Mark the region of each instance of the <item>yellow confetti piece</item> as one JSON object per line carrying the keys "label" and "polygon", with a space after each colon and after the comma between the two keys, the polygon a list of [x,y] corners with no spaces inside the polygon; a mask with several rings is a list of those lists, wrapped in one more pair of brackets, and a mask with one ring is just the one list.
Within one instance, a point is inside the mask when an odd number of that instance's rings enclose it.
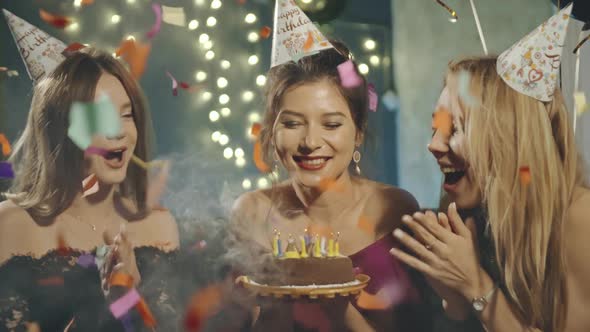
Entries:
{"label": "yellow confetti piece", "polygon": [[586,99],[585,93],[579,91],[574,93],[574,98],[575,108],[577,116],[579,116],[590,108],[590,104],[589,106]]}

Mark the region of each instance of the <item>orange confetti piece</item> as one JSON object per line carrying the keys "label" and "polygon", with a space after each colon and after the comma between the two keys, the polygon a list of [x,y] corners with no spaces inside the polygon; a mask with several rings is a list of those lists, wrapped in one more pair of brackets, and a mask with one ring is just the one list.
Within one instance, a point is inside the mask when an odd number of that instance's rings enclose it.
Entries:
{"label": "orange confetti piece", "polygon": [[262,127],[260,123],[254,123],[252,126],[250,131],[251,135],[255,137],[256,138],[258,137],[261,131]]}
{"label": "orange confetti piece", "polygon": [[184,321],[185,329],[192,332],[197,331],[203,326],[206,319],[218,312],[221,307],[223,290],[223,284],[213,284],[198,291],[192,296]]}
{"label": "orange confetti piece", "polygon": [[50,13],[42,9],[39,10],[39,11],[41,19],[47,23],[57,28],[63,29],[73,22],[70,18],[64,16],[56,15]]}
{"label": "orange confetti piece", "polygon": [[259,171],[263,173],[267,173],[271,171],[270,165],[269,167],[264,160],[263,155],[262,146],[259,140],[258,139],[254,145],[253,156],[253,158],[254,162]]}
{"label": "orange confetti piece", "polygon": [[270,27],[266,26],[265,26],[261,28],[259,34],[263,39],[266,39],[270,37],[271,35],[272,29]]}
{"label": "orange confetti piece", "polygon": [[452,126],[453,128],[452,120],[452,116],[450,112],[443,107],[439,107],[435,113],[434,111],[432,123],[432,128],[439,130],[445,135],[450,136],[452,132]]}
{"label": "orange confetti piece", "polygon": [[68,56],[86,47],[85,45],[78,42],[74,42],[66,47],[62,53],[64,56]]}
{"label": "orange confetti piece", "polygon": [[0,145],[2,145],[2,153],[5,157],[6,156],[10,155],[12,151],[10,143],[4,134],[0,133]]}
{"label": "orange confetti piece", "polygon": [[378,295],[380,294],[374,295],[370,294],[365,291],[361,291],[361,292],[357,300],[357,305],[363,309],[374,310],[383,310],[388,308],[388,302],[383,299]]}
{"label": "orange confetti piece", "polygon": [[59,276],[53,276],[55,277],[51,277],[40,279],[37,280],[37,284],[43,286],[60,286],[64,285],[64,281],[63,277]]}
{"label": "orange confetti piece", "polygon": [[116,51],[116,55],[121,57],[129,64],[131,73],[134,78],[139,79],[144,72],[146,67],[147,59],[151,50],[151,44],[142,44],[130,39],[122,41],[119,47]]}
{"label": "orange confetti piece", "polygon": [[308,31],[308,36],[306,41],[303,47],[304,52],[305,51],[308,51],[313,46],[314,40],[311,30],[309,33]]}
{"label": "orange confetti piece", "polygon": [[530,168],[527,166],[523,166],[519,168],[519,172],[520,180],[521,184],[524,186],[528,185],[531,181],[532,177],[531,178]]}
{"label": "orange confetti piece", "polygon": [[368,217],[362,216],[361,216],[358,221],[357,223],[357,227],[363,231],[372,236],[375,232],[375,228],[374,223],[371,222]]}
{"label": "orange confetti piece", "polygon": [[156,326],[157,322],[144,299],[143,298],[137,303],[136,307],[143,321],[146,326],[152,328]]}
{"label": "orange confetti piece", "polygon": [[62,233],[59,233],[57,237],[57,253],[62,256],[65,256],[71,253],[72,251],[70,247],[68,246]]}

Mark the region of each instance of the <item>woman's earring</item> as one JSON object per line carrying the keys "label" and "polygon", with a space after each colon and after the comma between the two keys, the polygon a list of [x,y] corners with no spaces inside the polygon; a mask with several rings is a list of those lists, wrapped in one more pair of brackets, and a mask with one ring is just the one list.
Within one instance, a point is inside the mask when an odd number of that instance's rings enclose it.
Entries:
{"label": "woman's earring", "polygon": [[280,159],[277,152],[276,153],[276,149],[273,153],[273,170],[271,175],[274,180],[277,181],[278,181],[280,175],[279,171],[279,167]]}
{"label": "woman's earring", "polygon": [[356,175],[361,175],[361,171],[359,165],[359,163],[361,159],[361,153],[357,150],[355,150],[353,154],[353,162],[354,162],[356,166],[355,167],[355,172],[358,174]]}

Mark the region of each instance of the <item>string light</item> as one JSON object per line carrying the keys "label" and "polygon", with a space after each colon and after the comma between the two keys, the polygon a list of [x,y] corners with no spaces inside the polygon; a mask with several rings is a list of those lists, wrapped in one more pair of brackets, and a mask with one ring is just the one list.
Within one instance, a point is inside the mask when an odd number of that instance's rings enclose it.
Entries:
{"label": "string light", "polygon": [[211,60],[215,57],[215,53],[211,50],[210,50],[206,52],[205,57],[207,60]]}
{"label": "string light", "polygon": [[201,95],[202,100],[206,102],[210,100],[211,100],[212,96],[212,93],[208,91],[203,91]]}
{"label": "string light", "polygon": [[230,159],[232,158],[234,153],[232,148],[228,147],[223,150],[223,155],[225,159]]}
{"label": "string light", "polygon": [[242,185],[243,189],[249,190],[251,188],[252,184],[250,180],[249,179],[245,179],[242,181]]}
{"label": "string light", "polygon": [[74,22],[72,23],[66,27],[66,30],[73,32],[73,31],[77,31],[79,28],[79,24],[76,22]]}
{"label": "string light", "polygon": [[216,131],[211,134],[211,140],[214,142],[218,142],[222,134],[218,131]]}
{"label": "string light", "polygon": [[252,101],[254,97],[254,93],[251,91],[244,91],[242,95],[242,99],[244,102],[248,102]]}
{"label": "string light", "polygon": [[243,158],[245,155],[245,153],[243,149],[241,148],[236,148],[236,150],[234,152],[235,157],[238,158]]}
{"label": "string light", "polygon": [[211,122],[215,122],[219,120],[220,116],[220,114],[216,111],[214,110],[209,113],[209,118]]}
{"label": "string light", "polygon": [[256,84],[259,86],[264,86],[266,83],[266,76],[264,75],[258,75],[256,79]]}
{"label": "string light", "polygon": [[217,21],[216,18],[211,16],[207,19],[206,24],[208,27],[212,27],[216,25]]}
{"label": "string light", "polygon": [[217,80],[217,86],[222,89],[227,87],[228,83],[227,79],[223,77],[219,77]]}
{"label": "string light", "polygon": [[74,7],[78,8],[81,7],[82,1],[83,0],[74,0],[74,4],[73,2]]}
{"label": "string light", "polygon": [[190,30],[194,30],[198,28],[199,26],[199,22],[196,20],[194,19],[189,22],[188,27]]}
{"label": "string light", "polygon": [[227,104],[230,100],[230,98],[227,94],[223,94],[219,96],[219,103],[223,105]]}
{"label": "string light", "polygon": [[130,40],[131,40],[135,41],[135,37],[132,35],[128,35],[130,36],[126,36],[128,37],[125,39]]}
{"label": "string light", "polygon": [[136,1],[134,0],[127,0],[127,3],[130,4],[135,4]]}
{"label": "string light", "polygon": [[257,32],[251,31],[250,33],[249,31],[247,38],[249,42],[254,43],[258,41],[259,39],[259,34]]}
{"label": "string light", "polygon": [[220,64],[222,69],[229,69],[231,67],[231,63],[227,60],[222,60]]}
{"label": "string light", "polygon": [[248,63],[251,65],[253,65],[257,64],[259,60],[257,55],[251,55],[248,59]]}
{"label": "string light", "polygon": [[376,55],[372,55],[369,60],[370,64],[374,66],[378,66],[380,62],[380,58]]}
{"label": "string light", "polygon": [[114,25],[115,24],[119,23],[121,18],[120,15],[119,15],[116,14],[111,16],[111,21]]}
{"label": "string light", "polygon": [[213,9],[217,9],[221,8],[222,4],[223,3],[219,0],[213,0],[211,3],[211,8]]}
{"label": "string light", "polygon": [[199,82],[201,82],[207,79],[207,73],[203,71],[197,71],[195,75],[196,80]]}
{"label": "string light", "polygon": [[358,65],[359,72],[364,75],[368,74],[369,70],[369,69],[368,65],[367,65],[363,63],[362,63]]}
{"label": "string light", "polygon": [[245,17],[244,21],[249,24],[255,23],[257,19],[256,15],[252,13],[248,13]]}
{"label": "string light", "polygon": [[376,43],[375,41],[371,39],[367,39],[364,43],[364,47],[368,50],[374,50],[376,47]]}
{"label": "string light", "polygon": [[220,112],[223,117],[229,117],[231,114],[231,110],[229,108],[225,107],[221,109]]}
{"label": "string light", "polygon": [[198,6],[204,6],[206,2],[206,0],[195,0],[195,4]]}
{"label": "string light", "polygon": [[267,179],[265,178],[259,178],[257,182],[257,184],[258,188],[262,189],[267,188],[269,184]]}
{"label": "string light", "polygon": [[208,50],[210,50],[213,46],[213,42],[210,40],[202,44],[203,49]]}
{"label": "string light", "polygon": [[210,38],[208,34],[204,33],[202,33],[199,37],[199,43],[204,43],[210,40]]}
{"label": "string light", "polygon": [[256,112],[251,112],[248,117],[248,120],[252,123],[259,122],[261,118],[260,114]]}
{"label": "string light", "polygon": [[246,163],[246,160],[243,158],[237,158],[236,161],[236,166],[240,168],[244,167]]}
{"label": "string light", "polygon": [[223,146],[224,146],[229,143],[229,137],[227,135],[223,134],[219,137],[219,144]]}

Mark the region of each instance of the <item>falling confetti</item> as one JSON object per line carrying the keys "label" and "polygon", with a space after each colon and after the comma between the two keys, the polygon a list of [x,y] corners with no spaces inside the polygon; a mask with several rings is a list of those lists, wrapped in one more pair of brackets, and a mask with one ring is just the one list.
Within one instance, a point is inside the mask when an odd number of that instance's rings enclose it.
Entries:
{"label": "falling confetti", "polygon": [[14,178],[14,172],[10,163],[8,162],[0,161],[0,178]]}
{"label": "falling confetti", "polygon": [[470,75],[467,71],[463,70],[459,72],[457,84],[458,84],[458,92],[459,96],[465,104],[469,107],[473,107],[477,106],[478,102],[473,96],[470,91]]}
{"label": "falling confetti", "polygon": [[378,102],[378,96],[375,87],[372,83],[369,83],[367,87],[368,91],[369,103],[369,110],[373,112],[377,112]]}
{"label": "falling confetti", "polygon": [[82,181],[83,194],[82,197],[86,197],[98,192],[99,188],[98,180],[96,176],[92,174],[86,178]]}
{"label": "falling confetti", "polygon": [[0,133],[0,144],[2,147],[2,153],[4,156],[8,156],[10,155],[12,150],[11,147],[10,143],[4,134]]}
{"label": "falling confetti", "polygon": [[577,117],[581,115],[590,108],[590,107],[587,103],[586,97],[584,92],[579,91],[574,93],[574,100]]}
{"label": "falling confetti", "polygon": [[354,88],[360,86],[363,82],[362,78],[358,74],[356,71],[355,66],[351,59],[346,61],[337,66],[337,68],[340,78],[342,86],[346,88]]}
{"label": "falling confetti", "polygon": [[92,266],[96,266],[95,258],[94,255],[88,254],[83,254],[78,257],[76,263],[81,266],[85,268],[88,268]]}
{"label": "falling confetti", "polygon": [[47,23],[57,28],[62,29],[63,29],[72,23],[72,20],[69,18],[64,16],[56,15],[50,13],[42,9],[39,10],[39,11],[41,19]]}
{"label": "falling confetti", "polygon": [[268,166],[264,160],[262,146],[260,140],[256,140],[253,151],[253,158],[255,165],[258,169],[259,171],[263,173],[267,173],[271,171],[271,168]]}
{"label": "falling confetti", "polygon": [[142,297],[138,303],[137,302],[136,308],[141,316],[145,326],[152,328],[156,326],[156,321],[149,307],[146,302]]}
{"label": "falling confetti", "polygon": [[65,57],[70,56],[82,49],[86,47],[86,45],[76,42],[75,42],[65,47],[67,48],[62,51],[62,55],[67,56]]}
{"label": "falling confetti", "polygon": [[172,94],[173,96],[177,96],[178,94],[178,83],[176,79],[167,71],[166,70],[166,74],[172,81]]}
{"label": "falling confetti", "polygon": [[260,37],[264,39],[268,39],[271,35],[272,29],[270,27],[266,26],[265,26],[261,28],[259,32]]}
{"label": "falling confetti", "polygon": [[132,308],[140,301],[141,297],[135,288],[133,288],[120,298],[115,301],[109,305],[109,308],[114,317],[118,319],[122,317]]}
{"label": "falling confetti", "polygon": [[151,44],[142,44],[131,39],[127,39],[122,41],[119,47],[116,51],[116,56],[120,56],[128,63],[130,67],[130,71],[132,75],[135,79],[139,79],[142,75],[144,73],[148,57],[151,50]]}
{"label": "falling confetti", "polygon": [[529,166],[521,166],[519,169],[519,173],[520,181],[523,186],[527,186],[531,181],[531,175]]}
{"label": "falling confetti", "polygon": [[436,112],[433,113],[432,128],[441,131],[444,135],[449,136],[451,135],[453,126],[452,121],[452,116],[450,112],[443,107],[438,107]]}
{"label": "falling confetti", "polygon": [[257,138],[261,132],[262,126],[260,123],[254,123],[251,128],[250,133],[254,138]]}
{"label": "falling confetti", "polygon": [[196,292],[192,297],[185,316],[184,323],[185,330],[191,332],[197,332],[203,327],[206,320],[217,312],[218,312],[221,307],[223,290],[223,285],[219,283],[220,284],[213,284],[202,289]]}
{"label": "falling confetti", "polygon": [[68,130],[68,136],[81,150],[86,150],[90,145],[94,135],[102,135],[108,137],[113,137],[119,134],[121,129],[120,118],[119,112],[117,112],[108,95],[103,94],[97,102],[86,103],[76,102],[72,103],[69,115],[70,124]]}
{"label": "falling confetti", "polygon": [[166,23],[170,24],[184,27],[186,25],[185,21],[186,21],[185,15],[184,8],[180,7],[170,7],[162,5],[161,7],[163,12],[162,16],[162,20]]}
{"label": "falling confetti", "polygon": [[363,290],[360,294],[357,300],[357,305],[361,308],[369,310],[383,310],[389,307],[389,305],[385,299],[383,299],[381,294],[379,293],[375,295],[368,293]]}
{"label": "falling confetti", "polygon": [[150,39],[154,38],[159,32],[161,28],[162,16],[162,7],[160,7],[160,5],[154,3],[153,5],[152,3],[152,10],[153,10],[156,17],[156,20],[151,29],[146,33],[146,37]]}

